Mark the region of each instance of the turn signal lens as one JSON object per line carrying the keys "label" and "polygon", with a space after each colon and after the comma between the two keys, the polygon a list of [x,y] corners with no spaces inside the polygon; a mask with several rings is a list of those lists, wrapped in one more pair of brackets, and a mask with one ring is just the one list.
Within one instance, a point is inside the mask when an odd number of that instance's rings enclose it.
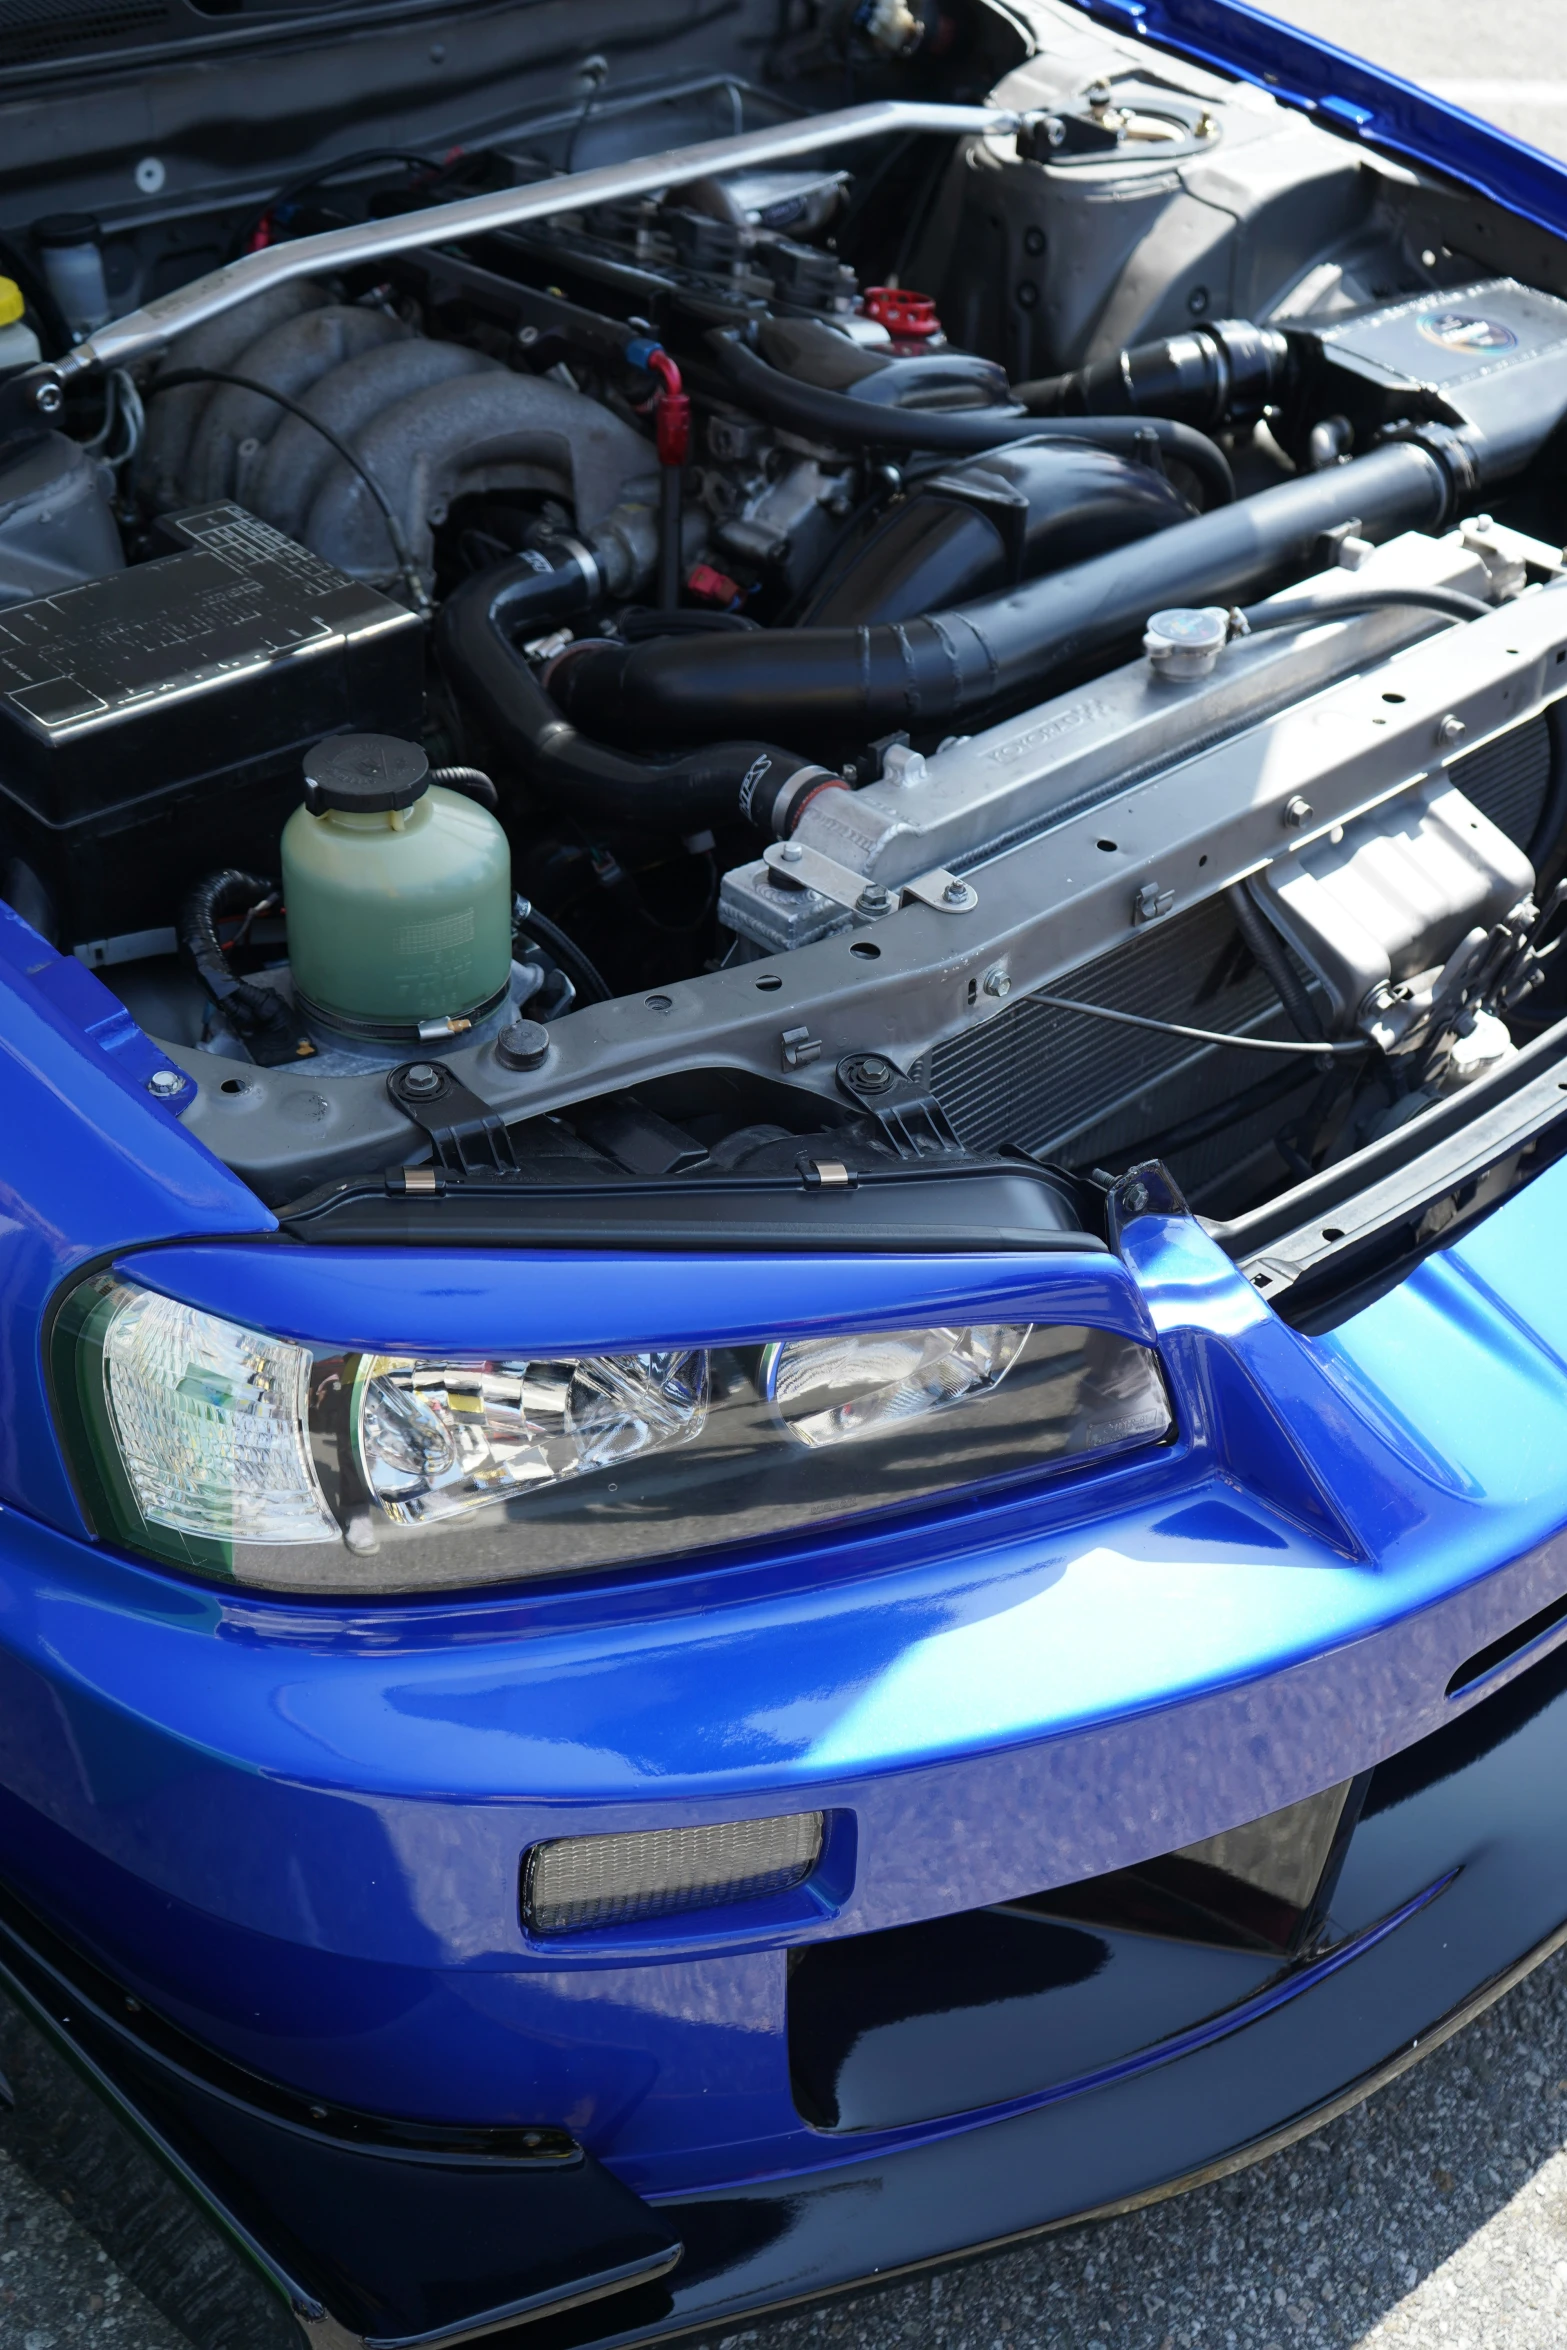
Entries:
{"label": "turn signal lens", "polygon": [[199,1540],[290,1545],[328,1540],[338,1534],[311,1465],[307,1432],[310,1350],[270,1338],[148,1291],[126,1289],[101,1334],[106,1401],[123,1465],[142,1515],[151,1523]]}

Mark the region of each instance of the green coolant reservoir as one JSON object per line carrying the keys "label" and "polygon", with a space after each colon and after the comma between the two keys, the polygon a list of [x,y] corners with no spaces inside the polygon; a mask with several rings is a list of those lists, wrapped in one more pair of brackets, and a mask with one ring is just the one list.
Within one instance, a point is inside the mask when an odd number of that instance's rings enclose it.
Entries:
{"label": "green coolant reservoir", "polygon": [[512,945],[509,847],[503,829],[485,807],[430,783],[428,762],[418,746],[388,736],[337,735],[316,746],[305,761],[306,802],[289,818],[282,835],[282,870],[290,964],[297,999],[328,1025],[360,1033],[416,1036],[422,1024],[470,1019],[501,999],[509,983]]}

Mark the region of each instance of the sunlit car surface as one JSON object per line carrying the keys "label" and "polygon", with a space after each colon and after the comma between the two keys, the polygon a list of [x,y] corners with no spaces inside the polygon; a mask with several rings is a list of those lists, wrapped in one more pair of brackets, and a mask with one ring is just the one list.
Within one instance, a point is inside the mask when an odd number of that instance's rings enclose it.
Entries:
{"label": "sunlit car surface", "polygon": [[1566,987],[1556,957],[1567,901],[1567,168],[1230,0],[584,0],[94,0],[0,32],[0,2058],[17,2100],[6,2138],[201,2350],[649,2342],[1177,2190],[1323,2121],[1437,2043],[1567,1935]]}

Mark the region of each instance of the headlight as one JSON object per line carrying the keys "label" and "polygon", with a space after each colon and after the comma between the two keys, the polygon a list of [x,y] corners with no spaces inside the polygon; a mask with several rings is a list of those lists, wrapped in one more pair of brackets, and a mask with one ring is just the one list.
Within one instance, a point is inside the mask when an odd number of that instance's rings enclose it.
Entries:
{"label": "headlight", "polygon": [[386,1592],[486,1584],[661,1557],[838,1521],[1170,1438],[1174,1422],[1155,1356],[1131,1340],[1092,1328],[1015,1322],[854,1333],[724,1348],[440,1361],[303,1346],[250,1330],[104,1272],[78,1286],[55,1321],[53,1372],[67,1446],[95,1524],[127,1545],[197,1572],[280,1590]]}

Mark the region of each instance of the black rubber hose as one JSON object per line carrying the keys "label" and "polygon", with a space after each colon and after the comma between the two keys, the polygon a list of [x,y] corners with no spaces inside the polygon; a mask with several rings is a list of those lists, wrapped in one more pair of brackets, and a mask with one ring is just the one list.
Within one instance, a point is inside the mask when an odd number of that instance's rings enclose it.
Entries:
{"label": "black rubber hose", "polygon": [[179,934],[182,946],[215,1003],[242,1037],[292,1034],[292,1025],[286,1005],[276,992],[241,979],[231,972],[217,933],[217,922],[226,916],[250,914],[279,904],[279,892],[275,883],[237,869],[226,869],[195,884],[180,909]]}
{"label": "black rubber hose", "polygon": [[1053,676],[1135,645],[1153,611],[1175,606],[1227,602],[1307,566],[1323,533],[1353,518],[1373,537],[1442,526],[1453,494],[1440,458],[1412,439],[1389,444],[1350,463],[1291,480],[1231,506],[1181,522],[1132,544],[1008,590],[911,620],[876,625],[758,632],[632,647],[592,644],[575,647],[549,678],[564,714],[609,739],[637,744],[688,744],[741,735],[784,736],[825,756],[903,728],[923,734],[974,724],[1037,697]]}
{"label": "black rubber hose", "polygon": [[1275,598],[1240,609],[1248,634],[1317,623],[1375,610],[1405,608],[1426,610],[1458,623],[1485,617],[1496,608],[1480,599],[1454,589],[1409,586],[1339,591],[1306,597]]}
{"label": "black rubber hose", "polygon": [[[532,586],[537,576],[524,558],[473,578],[457,589],[440,612],[436,635],[441,666],[460,701],[499,748],[536,784],[583,816],[616,825],[686,832],[741,819],[768,836],[786,833],[806,798],[837,781],[802,757],[771,742],[723,740],[685,756],[662,761],[611,750],[583,737],[557,708],[508,632],[518,603],[533,618]],[[691,641],[703,645],[753,641],[749,635],[654,640],[647,648],[657,659]]]}
{"label": "black rubber hose", "polygon": [[1309,1041],[1326,1041],[1326,1029],[1315,1001],[1291,964],[1283,943],[1241,883],[1228,888],[1225,895],[1238,929],[1248,949],[1274,989],[1298,1034]]}
{"label": "black rubber hose", "polygon": [[481,769],[468,765],[454,765],[434,768],[428,778],[429,783],[475,800],[494,813],[499,809],[499,796],[493,780]]}
{"label": "black rubber hose", "polygon": [[577,1001],[585,1003],[611,1001],[613,992],[596,966],[569,934],[525,900],[518,899],[515,913],[515,931],[525,939],[530,939],[547,950],[573,982]]}
{"label": "black rubber hose", "polygon": [[839,445],[903,453],[926,450],[969,455],[1020,441],[1042,442],[1058,436],[1134,456],[1146,452],[1152,436],[1164,456],[1183,465],[1197,478],[1209,509],[1234,501],[1234,476],[1221,449],[1189,425],[1165,418],[1124,416],[1040,420],[1008,409],[922,410],[887,407],[808,384],[777,369],[749,349],[731,329],[712,330],[707,340],[735,399],[783,427]]}

